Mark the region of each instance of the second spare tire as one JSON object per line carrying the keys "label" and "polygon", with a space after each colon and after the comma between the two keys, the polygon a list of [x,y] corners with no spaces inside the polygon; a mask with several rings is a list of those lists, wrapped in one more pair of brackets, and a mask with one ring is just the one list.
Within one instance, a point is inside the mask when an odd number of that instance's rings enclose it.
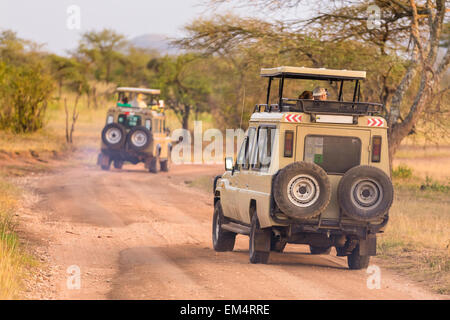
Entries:
{"label": "second spare tire", "polygon": [[136,151],[142,151],[146,149],[150,144],[152,141],[152,135],[148,129],[146,127],[142,126],[136,126],[131,129],[128,135],[128,147]]}
{"label": "second spare tire", "polygon": [[372,166],[362,165],[349,169],[340,180],[338,188],[338,202],[344,213],[351,218],[361,221],[369,222],[381,218],[387,213],[393,202],[393,186],[389,176],[380,169]]}
{"label": "second spare tire", "polygon": [[330,202],[331,192],[331,186],[326,172],[320,167],[314,163],[300,162],[295,162],[287,166],[280,170],[274,179],[273,186],[273,190],[274,198],[276,203],[283,213],[292,218],[299,219],[311,218],[316,216],[323,212]]}

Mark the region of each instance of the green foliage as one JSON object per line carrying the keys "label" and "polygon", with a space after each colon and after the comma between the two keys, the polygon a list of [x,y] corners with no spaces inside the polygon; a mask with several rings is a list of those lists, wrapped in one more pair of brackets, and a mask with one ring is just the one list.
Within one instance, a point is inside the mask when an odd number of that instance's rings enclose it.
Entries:
{"label": "green foliage", "polygon": [[431,178],[428,176],[426,176],[426,178],[425,183],[420,186],[420,189],[423,190],[429,190],[447,193],[450,192],[450,185],[449,183],[445,184],[443,184],[437,181],[435,181]]}
{"label": "green foliage", "polygon": [[46,72],[40,64],[15,66],[11,65],[6,66],[3,64],[0,68],[0,103],[1,107],[0,116],[0,127],[4,129],[10,129],[14,132],[33,132],[43,127],[46,108],[48,101],[53,90],[53,79]]}
{"label": "green foliage", "polygon": [[398,166],[393,170],[392,171],[392,177],[394,178],[403,179],[407,179],[411,178],[413,173],[412,169],[405,165],[402,164]]}
{"label": "green foliage", "polygon": [[153,70],[157,74],[154,80],[154,84],[161,89],[163,98],[170,109],[174,111],[181,123],[183,128],[187,129],[189,117],[192,111],[196,114],[209,110],[209,98],[211,90],[210,81],[205,74],[206,70],[202,67],[203,60],[197,56],[192,54],[183,54],[176,57],[171,57],[167,56],[163,58],[151,60],[148,65],[149,69]]}

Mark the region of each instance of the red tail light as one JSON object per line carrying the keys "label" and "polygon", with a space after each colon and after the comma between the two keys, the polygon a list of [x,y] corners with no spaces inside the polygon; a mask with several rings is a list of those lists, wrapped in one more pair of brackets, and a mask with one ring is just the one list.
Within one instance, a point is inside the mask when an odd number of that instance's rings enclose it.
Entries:
{"label": "red tail light", "polygon": [[380,162],[381,158],[381,146],[382,140],[381,136],[374,136],[372,139],[372,162]]}
{"label": "red tail light", "polygon": [[293,155],[293,148],[294,132],[292,131],[285,131],[284,148],[284,157],[289,157],[290,159]]}

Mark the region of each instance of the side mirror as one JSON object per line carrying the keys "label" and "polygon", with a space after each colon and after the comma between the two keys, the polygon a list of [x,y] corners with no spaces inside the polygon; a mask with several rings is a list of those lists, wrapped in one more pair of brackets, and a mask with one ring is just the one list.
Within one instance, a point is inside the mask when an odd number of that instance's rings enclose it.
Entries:
{"label": "side mirror", "polygon": [[234,163],[233,164],[233,159],[232,157],[228,157],[226,158],[225,159],[225,170],[228,171],[233,171]]}

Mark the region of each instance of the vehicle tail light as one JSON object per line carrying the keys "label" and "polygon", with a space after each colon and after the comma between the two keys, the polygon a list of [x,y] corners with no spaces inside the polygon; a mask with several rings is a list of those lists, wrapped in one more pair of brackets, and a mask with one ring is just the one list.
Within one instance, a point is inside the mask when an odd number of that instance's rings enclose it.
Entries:
{"label": "vehicle tail light", "polygon": [[374,136],[372,139],[372,162],[380,162],[381,158],[381,146],[382,140],[381,136]]}
{"label": "vehicle tail light", "polygon": [[285,131],[284,148],[284,157],[289,157],[290,159],[293,155],[293,148],[294,132],[292,131]]}

